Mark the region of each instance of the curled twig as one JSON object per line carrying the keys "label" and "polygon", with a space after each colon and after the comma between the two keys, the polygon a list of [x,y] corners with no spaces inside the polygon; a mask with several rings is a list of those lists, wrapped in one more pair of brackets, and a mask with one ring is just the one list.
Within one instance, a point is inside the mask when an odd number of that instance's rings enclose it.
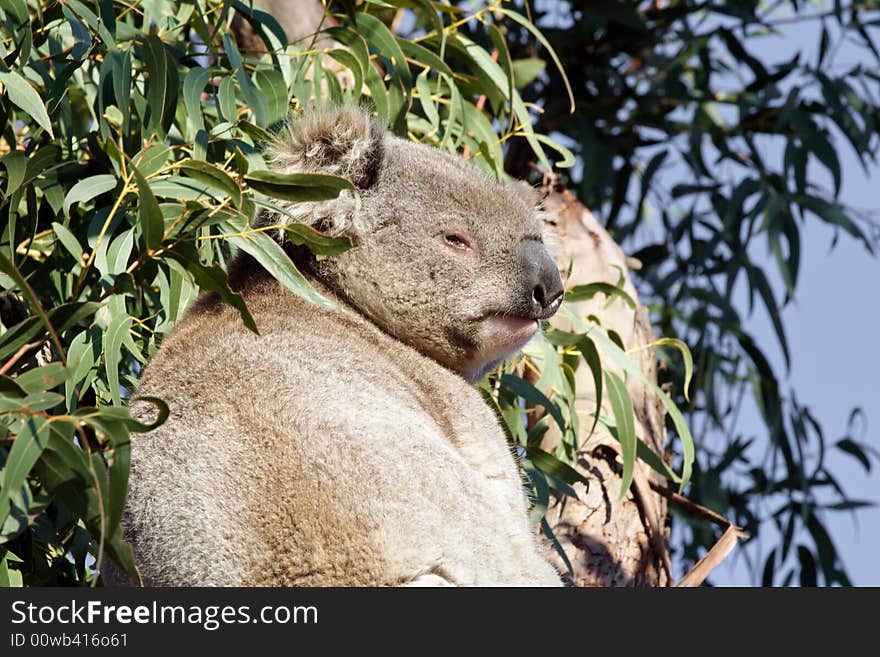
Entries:
{"label": "curled twig", "polygon": [[747,536],[742,529],[730,523],[723,535],[707,553],[676,585],[676,587],[697,587],[702,584],[714,568],[724,560],[736,544],[738,539]]}
{"label": "curled twig", "polygon": [[654,482],[650,482],[651,489],[691,514],[698,516],[724,528],[724,534],[698,563],[678,582],[677,587],[696,587],[702,584],[714,568],[724,560],[732,550],[739,538],[747,539],[748,535],[742,528],[735,525],[719,514],[673,491],[670,491]]}

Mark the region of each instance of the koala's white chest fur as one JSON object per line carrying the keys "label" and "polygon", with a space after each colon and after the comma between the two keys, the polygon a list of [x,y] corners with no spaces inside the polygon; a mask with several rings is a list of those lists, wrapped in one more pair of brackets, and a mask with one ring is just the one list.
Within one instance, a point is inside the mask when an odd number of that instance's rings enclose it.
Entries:
{"label": "koala's white chest fur", "polygon": [[235,312],[223,307],[189,318],[169,340],[148,368],[139,394],[164,396],[173,411],[167,424],[148,434],[134,437],[132,482],[128,513],[128,533],[146,582],[154,584],[396,585],[401,584],[510,585],[559,585],[559,578],[540,553],[527,521],[524,492],[514,459],[494,417],[476,391],[462,379],[390,337],[356,315],[321,310],[277,288],[274,294],[247,299],[260,328],[259,337],[245,330]]}

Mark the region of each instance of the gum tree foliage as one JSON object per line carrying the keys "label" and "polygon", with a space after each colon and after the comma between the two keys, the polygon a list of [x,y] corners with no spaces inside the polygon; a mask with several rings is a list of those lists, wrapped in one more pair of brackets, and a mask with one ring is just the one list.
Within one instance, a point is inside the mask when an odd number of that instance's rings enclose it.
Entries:
{"label": "gum tree foliage", "polygon": [[[289,114],[320,102],[367,102],[395,133],[451,151],[463,151],[492,176],[503,179],[506,142],[525,138],[541,167],[572,164],[571,152],[531,128],[535,109],[517,91],[532,76],[534,61],[509,58],[500,24],[510,21],[537,43],[544,39],[528,19],[506,4],[502,12],[414,0],[396,3],[411,17],[412,37],[399,37],[389,28],[398,11],[386,3],[342,3],[320,47],[313,41],[288,45],[274,17],[235,1],[4,0],[0,5],[0,313],[0,585],[94,584],[102,561],[109,558],[135,576],[131,551],[121,538],[120,522],[127,488],[131,433],[150,428],[132,421],[125,406],[143,366],[201,289],[216,292],[239,311],[244,324],[257,329],[241,297],[228,287],[224,268],[236,249],[252,254],[291,291],[323,304],[268,233],[248,227],[256,211],[281,212],[270,199],[313,201],[355,192],[349,181],[331,176],[282,174],[268,171],[263,151]],[[551,489],[571,494],[570,484],[583,478],[567,464],[580,428],[573,410],[573,369],[588,366],[614,392],[613,415],[591,418],[617,428],[625,463],[622,495],[628,486],[639,438],[632,431],[632,405],[621,376],[602,370],[600,353],[626,364],[628,357],[607,333],[593,321],[579,334],[547,333],[542,366],[560,382],[552,401],[518,375],[514,364],[493,374],[482,387],[520,450],[533,484],[535,524]],[[294,223],[286,228],[288,238],[321,256],[346,250],[348,243]],[[240,53],[228,28],[233,10],[241,13],[266,45],[265,53]],[[567,438],[554,455],[537,446],[548,422],[557,422]],[[549,411],[527,434],[523,422],[525,401]],[[681,415],[664,394],[686,453],[692,445]],[[623,293],[612,285],[572,290],[574,298]],[[685,458],[681,477],[656,458],[653,465],[683,486],[692,461]],[[167,416],[168,408],[156,398],[157,423]]]}
{"label": "gum tree foliage", "polygon": [[[570,172],[568,183],[642,266],[636,282],[661,334],[685,340],[694,353],[695,377],[688,404],[679,386],[672,386],[676,401],[686,408],[698,450],[689,497],[727,516],[757,538],[746,552],[754,581],[769,584],[848,584],[850,579],[822,519],[828,512],[847,512],[870,503],[848,497],[845,484],[827,466],[827,455],[846,453],[870,470],[878,455],[851,431],[861,412],[854,408],[849,427],[832,429],[844,438],[832,441],[794,390],[786,391],[768,353],[780,349],[787,368],[790,356],[781,311],[797,294],[802,229],[817,221],[834,227],[835,238],[857,240],[872,254],[880,242],[877,215],[841,203],[841,153],[849,150],[865,167],[876,166],[880,127],[880,13],[877,2],[731,1],[577,2],[546,0],[533,3],[530,15],[557,52],[575,95],[576,112],[569,115],[568,91],[561,78],[543,70],[549,59],[517,21],[502,21],[512,56],[530,67],[531,78],[521,95],[543,106],[535,128],[569,144],[583,166]],[[675,543],[690,562],[717,539],[717,529],[685,517],[676,526]],[[766,61],[760,54],[764,36],[791,32],[815,35],[815,48],[800,53],[795,40],[781,61]],[[748,436],[738,424],[741,408],[753,396],[764,426],[757,436]],[[777,339],[762,344],[750,331],[749,320],[755,307],[769,316]],[[517,176],[527,175],[533,157],[524,143],[509,148],[507,166]],[[667,363],[673,380],[681,380],[680,363]]]}

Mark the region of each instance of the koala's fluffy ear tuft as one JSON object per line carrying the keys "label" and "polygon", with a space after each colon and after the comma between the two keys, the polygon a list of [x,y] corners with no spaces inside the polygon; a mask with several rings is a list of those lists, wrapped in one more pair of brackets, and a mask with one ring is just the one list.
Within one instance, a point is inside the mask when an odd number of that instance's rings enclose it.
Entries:
{"label": "koala's fluffy ear tuft", "polygon": [[362,107],[323,108],[311,110],[289,125],[276,142],[270,146],[268,154],[273,169],[291,173],[321,173],[339,176],[349,179],[359,189],[366,189],[373,183],[382,159],[382,147],[384,130]]}
{"label": "koala's fluffy ear tuft", "polygon": [[[316,173],[334,175],[349,179],[360,190],[367,190],[375,181],[382,163],[385,131],[364,109],[357,107],[325,108],[309,110],[289,125],[267,150],[268,160],[271,169],[285,173]],[[332,235],[346,234],[353,237],[367,228],[361,225],[356,201],[350,192],[344,190],[338,198],[326,201],[294,203],[277,200],[278,205],[285,208],[299,221]],[[255,226],[282,225],[290,223],[291,219],[288,215],[263,212],[255,219]],[[276,236],[281,243],[285,241],[285,233],[282,229]]]}

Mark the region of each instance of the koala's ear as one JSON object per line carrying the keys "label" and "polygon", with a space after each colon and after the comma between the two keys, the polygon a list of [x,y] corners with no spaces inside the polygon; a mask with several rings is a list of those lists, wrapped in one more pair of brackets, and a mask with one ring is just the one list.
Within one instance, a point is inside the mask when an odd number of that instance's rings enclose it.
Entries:
{"label": "koala's ear", "polygon": [[[356,107],[311,109],[289,125],[267,150],[270,169],[286,173],[317,173],[335,175],[349,179],[360,192],[374,185],[383,160],[385,131],[364,109]],[[255,226],[283,225],[290,223],[292,214],[299,221],[331,235],[346,234],[353,237],[369,229],[362,222],[354,196],[349,191],[343,191],[337,198],[325,201],[293,203],[276,199],[278,205],[289,210],[289,214],[262,212],[254,220]],[[276,236],[280,242],[285,242],[285,232],[281,229]]]}
{"label": "koala's ear", "polygon": [[534,187],[525,181],[515,180],[512,185],[512,190],[534,212],[541,223],[543,242],[551,255],[555,255],[558,250],[561,241],[557,225],[557,218],[555,214],[546,210],[544,203],[544,193],[542,189]]}
{"label": "koala's ear", "polygon": [[384,129],[362,108],[357,107],[311,109],[289,125],[276,142],[270,146],[268,152],[272,168],[289,173],[323,173],[347,178],[360,190],[366,189],[372,185],[382,161]]}
{"label": "koala's ear", "polygon": [[512,190],[529,208],[540,209],[543,200],[541,190],[532,186],[527,181],[515,179],[511,185]]}

